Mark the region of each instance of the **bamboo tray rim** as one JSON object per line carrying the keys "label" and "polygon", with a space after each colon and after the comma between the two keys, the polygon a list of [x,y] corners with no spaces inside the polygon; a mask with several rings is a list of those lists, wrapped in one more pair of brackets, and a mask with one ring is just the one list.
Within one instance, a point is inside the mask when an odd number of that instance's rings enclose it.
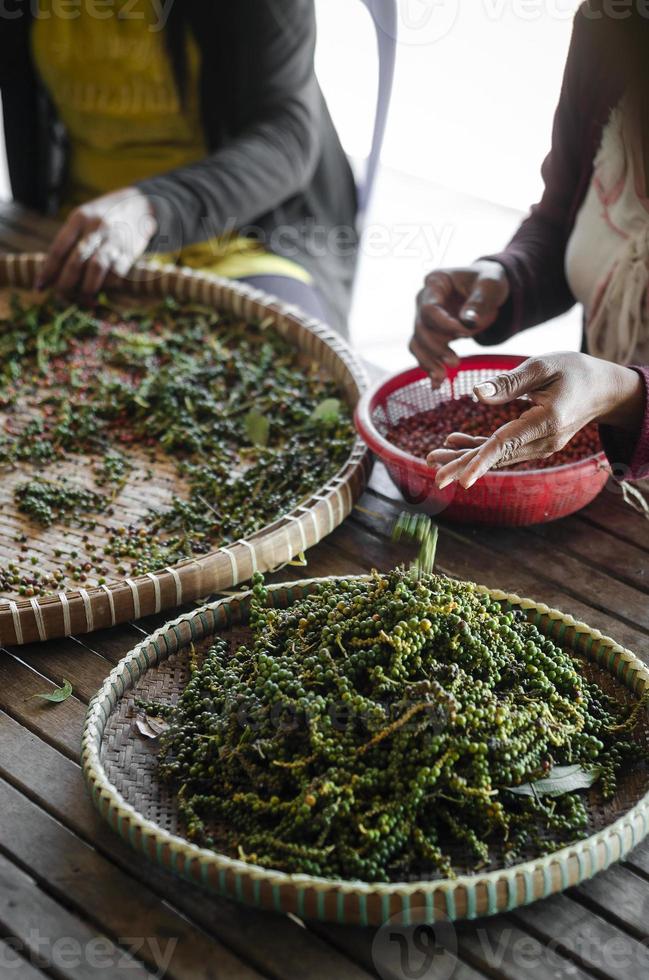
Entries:
{"label": "bamboo tray rim", "polygon": [[[208,867],[223,873],[229,871],[239,878],[270,884],[274,895],[283,887],[356,897],[363,899],[373,895],[402,901],[400,912],[406,922],[413,921],[409,900],[417,894],[426,896],[425,921],[437,921],[432,902],[434,895],[445,895],[446,919],[471,919],[513,909],[545,897],[590,878],[620,860],[649,833],[649,791],[625,813],[596,834],[547,855],[488,872],[447,879],[379,883],[287,873],[261,867],[194,844],[179,835],[167,832],[128,803],[108,778],[101,757],[102,738],[112,711],[120,700],[145,672],[194,642],[216,634],[223,625],[207,630],[201,616],[235,602],[245,609],[252,593],[250,589],[206,604],[162,626],[142,641],[115,667],[89,705],[82,738],[82,769],[94,803],[108,823],[132,846],[150,857],[144,838],[148,835],[155,844],[158,862],[177,875],[197,880],[185,871],[197,861],[203,880]],[[649,688],[649,670],[636,655],[596,629],[542,603],[510,593],[474,584],[479,592],[497,601],[536,614],[539,622],[560,623],[562,643],[565,628],[590,641],[584,657],[593,660],[589,653],[593,640],[608,652],[607,663],[597,662],[636,695]],[[146,649],[193,620],[199,624],[197,632],[181,642],[176,633],[177,646],[170,648],[152,665],[146,656]],[[369,580],[369,576],[346,576],[334,575],[267,586],[269,592],[303,590],[304,594],[320,583],[345,579]],[[455,915],[450,893],[465,888],[467,914]],[[129,667],[144,654],[148,664],[135,678]],[[568,880],[568,861],[576,857],[580,873]],[[505,883],[508,897],[506,904],[497,898],[497,885]],[[317,915],[308,917],[345,922],[352,921],[344,916]],[[522,877],[524,886],[524,900],[513,900]],[[362,910],[356,920],[363,924],[378,924],[375,920],[363,916]],[[477,901],[476,889],[486,890],[487,903]],[[281,900],[275,900],[274,910],[290,911]],[[229,894],[225,888],[210,889],[244,901],[237,893]],[[169,862],[160,861],[160,849],[169,851]],[[539,890],[534,881],[540,872],[544,886]],[[559,882],[557,886],[552,871],[554,865],[559,869]],[[416,921],[423,921],[420,909]]]}
{"label": "bamboo tray rim", "polygon": [[[0,643],[11,646],[85,633],[143,617],[235,586],[251,577],[256,570],[268,571],[292,559],[330,534],[349,514],[368,481],[372,456],[358,434],[351,444],[347,460],[331,478],[302,503],[247,537],[228,542],[199,557],[190,557],[174,565],[134,577],[124,576],[102,585],[72,588],[40,598],[0,598]],[[304,349],[315,358],[318,348],[325,368],[344,391],[343,395],[353,414],[355,397],[360,397],[369,384],[365,369],[346,341],[325,324],[307,315],[298,308],[249,285],[191,268],[140,260],[127,278],[111,288],[111,292],[154,301],[171,294],[180,302],[199,302],[250,320],[272,316],[280,333],[294,328],[304,341]],[[45,253],[7,253],[0,255],[0,289],[31,289],[45,259]],[[260,553],[266,547],[283,555],[273,566]],[[214,562],[223,559],[221,574],[214,575]],[[194,572],[196,581],[188,581]]]}

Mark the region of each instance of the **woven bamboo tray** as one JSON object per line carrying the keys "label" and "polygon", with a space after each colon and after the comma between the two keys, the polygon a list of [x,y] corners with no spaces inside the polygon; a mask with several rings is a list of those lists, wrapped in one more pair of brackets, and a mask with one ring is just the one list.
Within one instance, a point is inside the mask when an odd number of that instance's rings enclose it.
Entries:
{"label": "woven bamboo tray", "polygon": [[[150,614],[230,588],[249,579],[255,571],[274,569],[316,544],[344,520],[365,487],[370,469],[370,454],[361,441],[357,440],[344,467],[304,504],[248,538],[161,571],[129,579],[116,573],[107,576],[108,584],[66,591],[40,599],[0,596],[0,645],[21,644],[96,630]],[[215,276],[171,266],[161,267],[140,263],[118,292],[133,307],[133,297],[155,301],[170,295],[181,301],[194,301],[253,320],[266,320],[308,358],[318,362],[339,387],[342,396],[352,409],[366,386],[365,372],[344,341],[325,325],[259,291]],[[150,506],[163,506],[179,482],[174,466],[160,455],[154,466],[154,479],[150,478],[148,462],[143,460],[133,484],[127,485],[116,504],[116,524],[126,524],[145,515]],[[36,530],[14,506],[12,492],[21,472],[5,473],[0,484],[0,561],[9,562],[16,558],[16,541],[23,530],[32,538]],[[13,290],[31,290],[45,258],[41,254],[0,255],[0,306],[5,306]],[[34,542],[40,569],[51,571],[60,563],[53,550],[61,545],[61,530],[55,526],[38,532]],[[90,469],[90,460],[81,456],[65,473],[83,484]],[[99,525],[89,538],[100,548],[105,542],[105,531]],[[66,548],[74,547],[83,532],[66,531]]]}
{"label": "woven bamboo tray", "polygon": [[[157,782],[155,744],[136,733],[134,698],[170,701],[182,691],[188,676],[187,655],[190,644],[206,645],[217,630],[240,632],[249,611],[249,593],[208,604],[169,623],[139,644],[113,671],[89,706],[82,743],[82,764],[93,801],[103,816],[128,844],[165,869],[215,893],[259,907],[327,921],[377,926],[394,917],[406,923],[470,919],[513,909],[573,886],[620,860],[649,833],[649,772],[622,775],[615,799],[604,805],[588,802],[592,836],[545,857],[527,860],[506,869],[498,865],[477,874],[468,872],[455,879],[418,880],[381,884],[324,879],[267,870],[199,847],[184,839],[171,794]],[[649,684],[649,672],[637,657],[602,634],[547,606],[499,591],[481,590],[509,608],[520,608],[546,634],[584,658],[586,671],[616,697],[640,696]],[[321,579],[270,587],[270,602],[283,608],[312,591]]]}

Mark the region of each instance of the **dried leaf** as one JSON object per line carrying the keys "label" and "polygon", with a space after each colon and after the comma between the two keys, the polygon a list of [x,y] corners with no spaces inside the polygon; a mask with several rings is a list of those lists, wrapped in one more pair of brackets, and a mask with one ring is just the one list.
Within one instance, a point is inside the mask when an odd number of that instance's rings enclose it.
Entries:
{"label": "dried leaf", "polygon": [[164,719],[149,717],[145,718],[136,718],[135,725],[140,734],[148,739],[155,740],[159,738],[169,728],[169,724]]}
{"label": "dried leaf", "polygon": [[507,787],[507,791],[518,795],[529,796],[546,796],[555,797],[592,787],[599,777],[602,770],[595,768],[587,771],[579,765],[553,767],[547,777],[534,782],[515,787]]}

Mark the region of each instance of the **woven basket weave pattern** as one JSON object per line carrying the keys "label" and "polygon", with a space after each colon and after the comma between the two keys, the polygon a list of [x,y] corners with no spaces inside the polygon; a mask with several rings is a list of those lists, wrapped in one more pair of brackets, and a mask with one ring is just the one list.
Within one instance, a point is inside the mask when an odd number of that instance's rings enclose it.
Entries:
{"label": "woven basket weave pattern", "polygon": [[[12,645],[89,632],[158,612],[234,586],[249,579],[254,572],[274,569],[319,542],[346,518],[367,483],[371,457],[361,441],[357,440],[344,467],[309,501],[257,533],[197,559],[191,559],[164,570],[94,588],[80,588],[42,599],[0,599],[0,643]],[[155,267],[140,263],[133,278],[119,292],[156,300],[170,295],[181,301],[197,301],[251,320],[270,318],[276,330],[309,357],[318,362],[339,386],[343,397],[352,408],[367,385],[365,372],[344,341],[323,324],[257,290],[209,275],[173,267]],[[45,258],[40,254],[0,255],[0,287],[32,288]]]}
{"label": "woven basket weave pattern", "polygon": [[[209,604],[166,625],[136,647],[115,669],[90,705],[83,738],[83,768],[92,796],[100,812],[123,838],[161,866],[219,894],[262,907],[335,922],[378,925],[395,915],[408,922],[471,918],[512,909],[579,883],[623,857],[649,832],[649,795],[644,788],[624,813],[588,839],[544,857],[486,873],[460,876],[455,881],[416,881],[376,885],[314,878],[265,870],[198,847],[179,837],[166,800],[160,797],[163,825],[142,815],[119,791],[115,773],[129,770],[124,745],[111,744],[107,737],[112,717],[143,675],[192,643],[198,643],[245,620],[249,594]],[[610,674],[639,697],[649,686],[649,672],[632,653],[590,627],[543,605],[503,592],[483,589],[496,600],[524,610],[540,629],[568,648],[574,649]],[[313,589],[319,580],[272,587],[269,593],[275,606],[285,606]],[[143,782],[152,778],[153,767],[141,774]],[[148,789],[144,784],[140,790],[148,798]]]}

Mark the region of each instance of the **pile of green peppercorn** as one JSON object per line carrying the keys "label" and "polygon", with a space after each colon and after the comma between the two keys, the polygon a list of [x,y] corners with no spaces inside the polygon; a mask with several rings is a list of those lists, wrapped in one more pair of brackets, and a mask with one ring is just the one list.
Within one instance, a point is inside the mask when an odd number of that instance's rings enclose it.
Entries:
{"label": "pile of green peppercorn", "polygon": [[[56,588],[74,587],[76,575],[93,585],[119,575],[152,572],[254,533],[305,501],[345,464],[355,439],[349,410],[317,364],[306,361],[268,322],[254,323],[195,304],[180,305],[170,298],[153,309],[123,310],[101,295],[93,308],[87,310],[53,297],[32,305],[14,296],[10,315],[0,320],[0,464],[25,474],[14,490],[15,507],[38,525],[92,529],[99,523],[106,529],[106,548],[82,553],[71,577],[64,562],[62,576],[34,575],[28,541],[21,540],[15,568],[0,581],[2,591],[41,596]],[[152,470],[162,455],[171,458],[183,483],[166,505],[127,526],[113,517],[115,499],[124,487],[133,468],[132,449]],[[91,459],[86,471],[94,485],[81,487],[66,475],[66,463],[82,454]]]}
{"label": "pile of green peppercorn", "polygon": [[313,594],[284,609],[272,608],[261,576],[255,576],[251,605],[251,639],[231,653],[224,638],[217,639],[203,658],[193,654],[189,681],[176,706],[140,702],[147,713],[164,717],[169,726],[160,738],[159,776],[174,789],[188,838],[258,865],[298,873],[380,882],[421,874],[455,875],[457,865],[477,867],[550,851],[587,833],[588,817],[585,795],[574,791],[552,798],[535,791],[523,796],[519,788],[537,784],[557,767],[572,765],[597,780],[592,792],[610,799],[621,768],[643,764],[643,752],[632,738],[646,699],[626,707],[585,677],[582,662],[542,634],[521,612],[499,605],[473,585],[430,573],[417,576],[402,568],[383,576],[322,582]]}

